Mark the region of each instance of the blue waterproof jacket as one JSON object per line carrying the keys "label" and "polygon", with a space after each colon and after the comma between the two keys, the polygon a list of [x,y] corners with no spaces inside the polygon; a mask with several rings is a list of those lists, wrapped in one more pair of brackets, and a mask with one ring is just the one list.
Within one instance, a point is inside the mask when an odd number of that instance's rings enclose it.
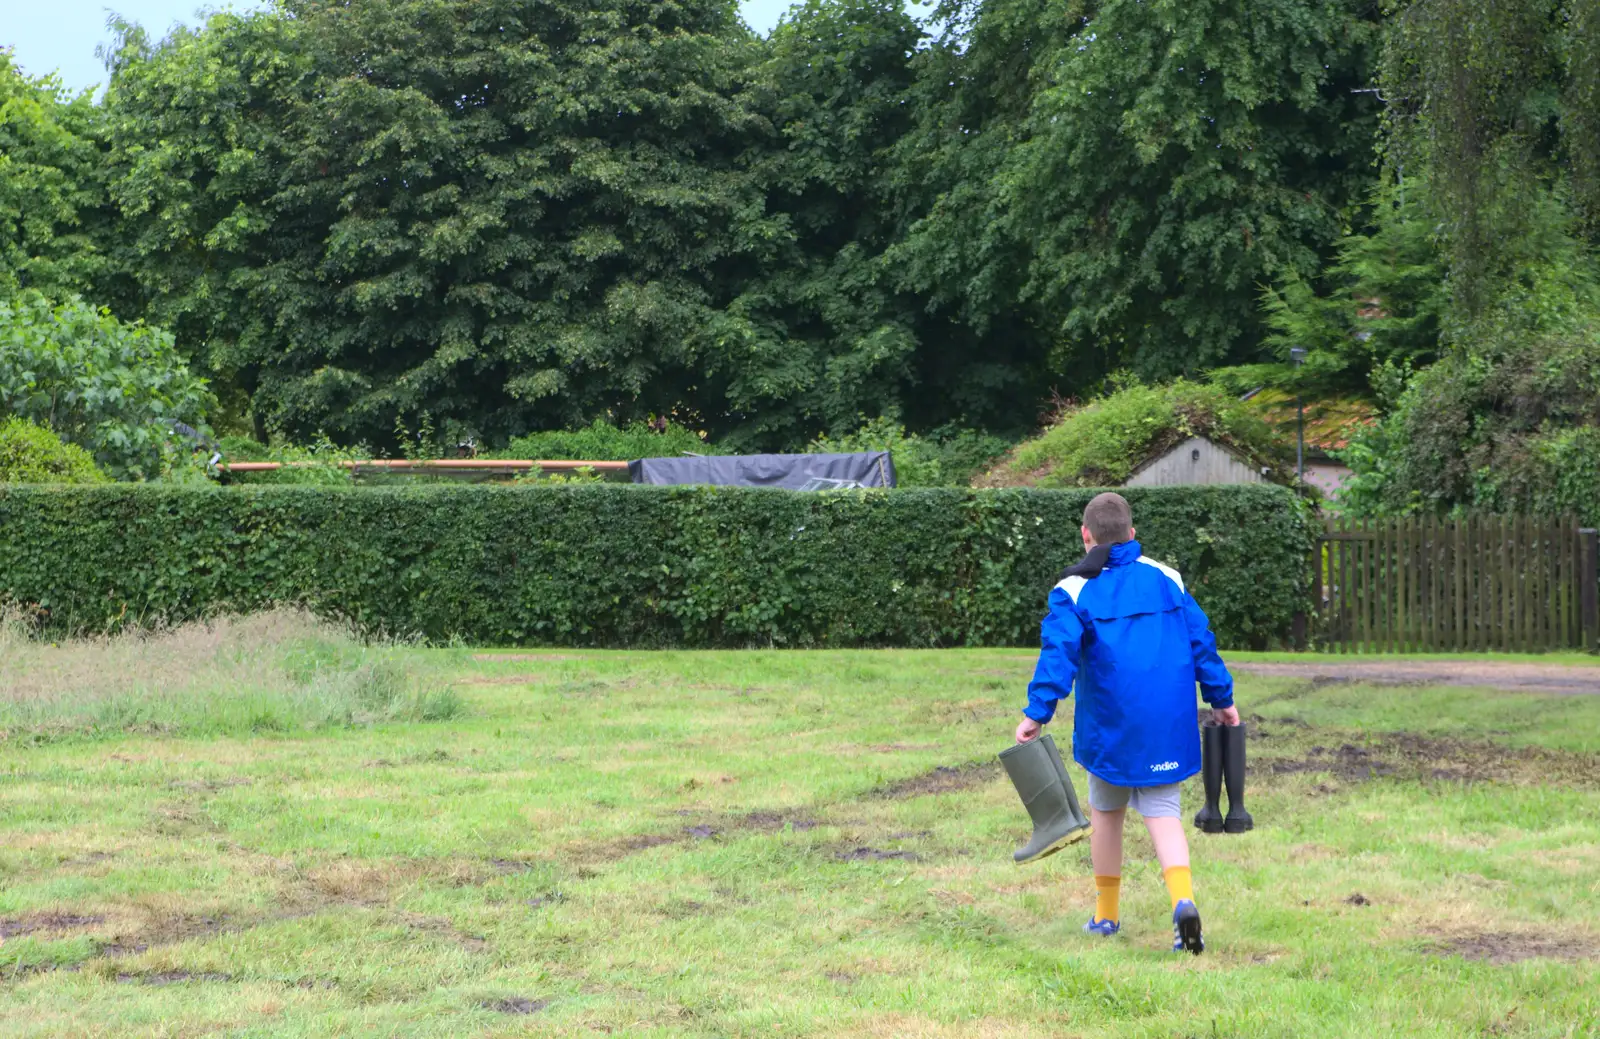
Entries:
{"label": "blue waterproof jacket", "polygon": [[1077,683],[1073,756],[1088,772],[1111,784],[1132,787],[1163,785],[1183,780],[1199,771],[1201,756],[1195,697],[1197,683],[1206,702],[1216,709],[1233,705],[1233,679],[1218,654],[1208,620],[1175,570],[1144,557],[1137,541],[1114,545],[1098,577],[1068,576],[1050,593],[1048,613],[1042,624],[1042,647],[1024,714],[1046,724]]}

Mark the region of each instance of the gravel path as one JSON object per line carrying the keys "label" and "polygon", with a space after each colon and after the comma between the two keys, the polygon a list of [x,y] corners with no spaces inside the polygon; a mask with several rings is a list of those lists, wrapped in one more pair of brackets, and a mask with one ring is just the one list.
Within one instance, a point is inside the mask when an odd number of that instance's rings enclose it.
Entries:
{"label": "gravel path", "polygon": [[1600,695],[1600,667],[1487,661],[1414,661],[1346,660],[1331,656],[1300,662],[1229,662],[1230,670],[1251,675],[1297,677],[1316,682],[1354,682],[1376,684],[1405,684],[1486,687],[1508,690],[1578,695]]}

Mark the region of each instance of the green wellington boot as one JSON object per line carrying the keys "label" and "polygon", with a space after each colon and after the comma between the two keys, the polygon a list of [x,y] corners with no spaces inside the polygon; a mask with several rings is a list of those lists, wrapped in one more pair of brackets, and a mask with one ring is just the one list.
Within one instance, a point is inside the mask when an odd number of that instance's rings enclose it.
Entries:
{"label": "green wellington boot", "polygon": [[999,757],[1032,820],[1034,828],[1030,842],[1013,854],[1014,861],[1019,865],[1039,860],[1090,834],[1092,828],[1079,807],[1074,789],[1051,736],[1047,735],[1027,743],[1017,744],[1000,753]]}
{"label": "green wellington boot", "polygon": [[1213,722],[1208,722],[1201,727],[1202,745],[1202,779],[1205,802],[1203,808],[1194,817],[1194,825],[1205,833],[1223,833],[1225,827],[1224,816],[1219,806],[1223,788],[1223,726]]}
{"label": "green wellington boot", "polygon": [[1242,724],[1235,726],[1222,726],[1223,773],[1229,805],[1224,822],[1225,832],[1232,834],[1242,833],[1253,829],[1253,819],[1244,804],[1246,748],[1246,725]]}

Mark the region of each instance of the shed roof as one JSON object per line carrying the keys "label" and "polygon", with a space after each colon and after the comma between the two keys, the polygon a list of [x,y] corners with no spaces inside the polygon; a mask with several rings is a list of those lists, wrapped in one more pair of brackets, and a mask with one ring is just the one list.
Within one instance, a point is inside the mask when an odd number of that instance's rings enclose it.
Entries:
{"label": "shed roof", "polygon": [[[1325,455],[1345,448],[1360,429],[1377,421],[1376,409],[1370,402],[1354,397],[1331,397],[1305,400],[1305,441],[1308,452]],[[1248,403],[1256,409],[1258,414],[1290,442],[1296,438],[1297,414],[1296,399],[1290,391],[1276,389],[1263,389],[1250,396]]]}

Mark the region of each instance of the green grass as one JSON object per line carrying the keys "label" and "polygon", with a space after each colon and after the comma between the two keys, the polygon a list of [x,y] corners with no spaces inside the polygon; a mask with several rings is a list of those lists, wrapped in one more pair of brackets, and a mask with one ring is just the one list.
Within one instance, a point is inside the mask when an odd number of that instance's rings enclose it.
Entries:
{"label": "green grass", "polygon": [[134,630],[116,636],[56,644],[33,638],[19,615],[0,610],[0,743],[38,743],[144,733],[214,736],[296,731],[401,720],[437,721],[459,714],[460,700],[438,673],[449,654],[435,654],[428,663],[393,646],[364,643],[343,628],[300,611],[282,610],[240,618],[231,616],[157,632]]}
{"label": "green grass", "polygon": [[1211,949],[1199,959],[1171,955],[1166,899],[1146,838],[1130,829],[1121,939],[1091,941],[1078,931],[1093,902],[1086,848],[1018,870],[1008,854],[1025,836],[1025,817],[992,758],[1009,738],[1033,656],[1020,651],[528,654],[480,660],[462,652],[405,651],[408,667],[453,669],[466,713],[454,718],[213,736],[135,735],[0,748],[0,1035],[340,1035],[1035,1036],[1600,1036],[1600,697],[1310,686],[1288,679],[1241,679],[1240,706],[1255,719],[1251,805],[1260,827],[1248,836],[1194,838],[1196,884]]}

